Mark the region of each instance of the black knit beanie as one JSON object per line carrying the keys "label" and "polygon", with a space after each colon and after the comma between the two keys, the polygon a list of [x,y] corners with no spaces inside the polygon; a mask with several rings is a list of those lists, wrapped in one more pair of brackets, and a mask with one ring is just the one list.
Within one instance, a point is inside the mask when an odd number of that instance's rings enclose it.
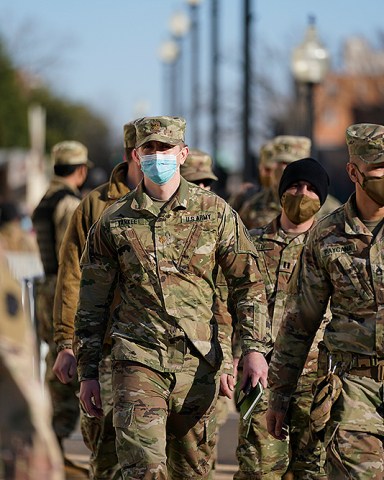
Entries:
{"label": "black knit beanie", "polygon": [[278,193],[280,199],[286,190],[294,183],[300,181],[307,181],[314,187],[319,197],[321,206],[323,205],[327,197],[329,188],[329,177],[326,171],[319,162],[312,158],[305,158],[293,162],[287,165],[283,172],[279,185]]}

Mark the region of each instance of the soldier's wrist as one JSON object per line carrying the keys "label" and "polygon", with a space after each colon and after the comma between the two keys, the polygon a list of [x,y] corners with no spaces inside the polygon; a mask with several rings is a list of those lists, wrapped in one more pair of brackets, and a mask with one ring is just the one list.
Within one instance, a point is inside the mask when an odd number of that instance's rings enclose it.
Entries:
{"label": "soldier's wrist", "polygon": [[71,349],[72,351],[73,347],[72,342],[68,342],[64,343],[58,344],[56,350],[58,354],[60,352],[67,349]]}
{"label": "soldier's wrist", "polygon": [[274,411],[283,413],[287,413],[288,410],[290,405],[291,395],[283,395],[279,393],[272,391],[270,391],[269,404],[269,408]]}

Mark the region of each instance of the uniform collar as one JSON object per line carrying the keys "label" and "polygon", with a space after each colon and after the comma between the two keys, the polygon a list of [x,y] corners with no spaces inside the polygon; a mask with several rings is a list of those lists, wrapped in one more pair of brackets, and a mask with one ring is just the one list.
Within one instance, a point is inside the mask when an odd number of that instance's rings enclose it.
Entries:
{"label": "uniform collar", "polygon": [[274,241],[286,245],[292,242],[296,243],[297,242],[302,243],[302,239],[305,238],[309,231],[299,234],[293,238],[286,234],[281,227],[280,222],[281,215],[279,215],[264,227],[261,237],[264,239]]}
{"label": "uniform collar", "polygon": [[66,181],[65,177],[54,175],[51,181],[51,185],[55,190],[57,186],[58,187],[62,188],[64,185],[67,189],[68,188],[78,195],[79,196],[81,195],[80,190],[75,186],[74,186],[67,181]]}
{"label": "uniform collar", "polygon": [[[168,202],[166,208],[168,210],[174,210],[181,209],[185,210],[187,207],[190,195],[190,188],[188,182],[181,177],[180,178],[180,184],[178,189],[173,196]],[[150,197],[144,190],[144,185],[143,181],[141,181],[135,191],[134,197],[132,202],[131,207],[136,210],[145,210],[150,212],[156,215],[158,214],[158,207],[154,203]]]}
{"label": "uniform collar", "polygon": [[344,206],[345,218],[345,233],[349,235],[359,235],[372,236],[372,234],[363,223],[358,216],[358,213],[356,203],[356,195],[357,194],[353,193],[348,200]]}
{"label": "uniform collar", "polygon": [[128,163],[126,162],[121,162],[114,168],[112,172],[109,180],[108,193],[108,198],[112,200],[116,200],[120,198],[126,194],[130,191],[127,185]]}

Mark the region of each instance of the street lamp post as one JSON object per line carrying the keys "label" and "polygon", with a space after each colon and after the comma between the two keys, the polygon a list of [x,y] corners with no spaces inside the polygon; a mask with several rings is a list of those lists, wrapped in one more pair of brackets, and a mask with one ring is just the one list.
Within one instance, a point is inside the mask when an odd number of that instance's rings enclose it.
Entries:
{"label": "street lamp post", "polygon": [[179,50],[178,55],[174,63],[174,70],[173,74],[176,78],[176,88],[173,94],[175,97],[175,104],[176,108],[173,114],[176,115],[182,115],[183,106],[182,105],[182,96],[183,98],[182,87],[183,78],[182,71],[182,39],[188,31],[190,26],[190,21],[187,15],[181,11],[177,11],[172,16],[169,25],[172,36],[177,45]]}
{"label": "street lamp post", "polygon": [[291,67],[294,78],[298,84],[304,84],[306,88],[306,95],[307,135],[312,141],[312,150],[315,151],[314,138],[315,115],[314,96],[314,92],[315,86],[323,81],[329,69],[329,56],[328,52],[318,39],[317,30],[315,24],[315,18],[310,16],[308,25],[304,40],[299,46],[294,49],[292,57]]}
{"label": "street lamp post", "polygon": [[187,0],[190,7],[191,29],[191,135],[192,145],[196,148],[198,148],[199,137],[198,132],[199,100],[200,102],[199,81],[200,65],[199,61],[200,57],[199,42],[199,33],[198,10],[201,0]]}
{"label": "street lamp post", "polygon": [[176,89],[176,77],[174,74],[174,65],[179,54],[179,48],[176,42],[172,40],[167,40],[162,43],[159,50],[159,56],[164,65],[163,82],[164,93],[163,108],[164,114],[168,113],[170,115],[175,113],[176,109],[174,93]]}

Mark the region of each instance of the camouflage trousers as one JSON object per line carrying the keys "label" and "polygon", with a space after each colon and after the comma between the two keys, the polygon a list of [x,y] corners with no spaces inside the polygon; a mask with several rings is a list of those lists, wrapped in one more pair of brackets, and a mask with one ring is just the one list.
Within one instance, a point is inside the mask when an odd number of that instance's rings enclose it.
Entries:
{"label": "camouflage trousers", "polygon": [[219,434],[219,428],[226,422],[229,413],[229,409],[228,398],[223,396],[219,396],[216,403],[215,413],[216,421],[216,445],[213,452],[212,463],[212,469],[215,470],[216,468],[216,464],[218,457],[218,452],[217,450]]}
{"label": "camouflage trousers", "polygon": [[54,364],[57,356],[56,349],[56,344],[50,344],[46,359],[46,372],[45,379],[50,394],[52,405],[52,423],[53,429],[61,445],[63,439],[68,438],[75,429],[80,415],[80,411],[78,395],[79,389],[79,383],[76,376],[70,383],[66,384],[61,383],[52,370]]}
{"label": "camouflage trousers", "polygon": [[211,479],[213,450],[215,446],[216,432],[215,406],[219,387],[219,373],[203,360],[187,352],[184,357],[183,372],[173,373],[160,373],[145,366],[127,361],[115,361],[113,365],[114,425],[116,429],[117,451],[124,479],[129,480],[143,479],[148,480],[178,480]]}
{"label": "camouflage trousers", "polygon": [[265,388],[262,401],[258,404],[249,424],[240,420],[239,427],[239,438],[236,453],[240,469],[234,474],[234,480],[256,480],[261,479],[274,480],[281,479],[286,472],[292,472],[295,479],[306,480],[323,479],[327,478],[324,471],[325,452],[320,441],[311,437],[309,429],[309,415],[312,398],[311,386],[316,376],[316,372],[301,376],[298,387],[293,396],[288,414],[287,422],[289,427],[289,435],[286,441],[275,440],[267,431],[266,414],[268,408],[269,390]]}
{"label": "camouflage trousers", "polygon": [[346,374],[342,377],[343,383],[343,389],[340,396],[333,406],[331,412],[331,418],[326,427],[325,436],[326,458],[326,469],[329,479],[336,480],[348,479],[361,480],[379,480],[384,479],[384,382],[365,377],[359,377],[354,375]]}
{"label": "camouflage trousers", "polygon": [[53,312],[54,298],[56,283],[56,275],[51,275],[44,279],[36,281],[36,295],[35,304],[37,327],[38,325],[39,340],[47,343],[49,348],[46,358],[46,368],[45,379],[50,394],[52,405],[52,423],[54,431],[60,443],[66,438],[75,430],[79,417],[79,402],[78,398],[79,384],[77,379],[68,384],[62,384],[53,372],[52,369],[57,356],[56,349],[56,345],[53,340]]}
{"label": "camouflage trousers", "polygon": [[99,367],[99,379],[101,390],[101,398],[104,412],[104,416],[100,419],[88,416],[81,410],[81,430],[84,442],[91,452],[89,478],[93,480],[118,480],[122,479],[121,472],[116,452],[116,436],[113,424],[113,406],[112,383],[112,368],[110,355],[102,357]]}

